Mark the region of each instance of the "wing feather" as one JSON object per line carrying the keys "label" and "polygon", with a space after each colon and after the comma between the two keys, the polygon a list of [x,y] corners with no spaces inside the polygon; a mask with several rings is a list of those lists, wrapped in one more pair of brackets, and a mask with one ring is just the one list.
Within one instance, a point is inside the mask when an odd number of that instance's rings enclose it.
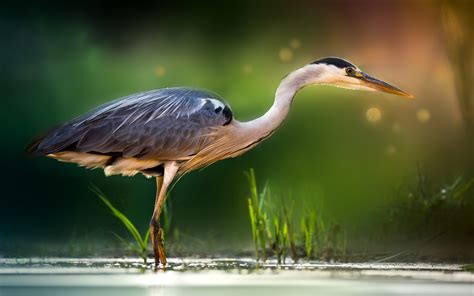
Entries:
{"label": "wing feather", "polygon": [[229,123],[232,118],[230,107],[217,95],[212,92],[187,88],[167,88],[134,94],[102,105],[62,126],[32,145],[31,153],[45,155],[62,151],[72,151],[105,154],[115,154],[120,153],[125,157],[140,157],[145,158],[176,159],[185,157],[196,153],[211,140],[207,136],[211,128]]}

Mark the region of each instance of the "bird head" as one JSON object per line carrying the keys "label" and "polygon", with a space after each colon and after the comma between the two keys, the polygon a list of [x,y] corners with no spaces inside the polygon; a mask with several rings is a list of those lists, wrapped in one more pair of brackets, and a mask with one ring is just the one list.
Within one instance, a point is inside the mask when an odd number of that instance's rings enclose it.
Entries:
{"label": "bird head", "polygon": [[305,84],[325,84],[350,89],[356,90],[379,91],[409,98],[414,98],[414,96],[392,85],[371,76],[363,71],[353,64],[343,59],[335,57],[327,57],[315,61],[302,68],[310,75],[305,76],[307,79]]}

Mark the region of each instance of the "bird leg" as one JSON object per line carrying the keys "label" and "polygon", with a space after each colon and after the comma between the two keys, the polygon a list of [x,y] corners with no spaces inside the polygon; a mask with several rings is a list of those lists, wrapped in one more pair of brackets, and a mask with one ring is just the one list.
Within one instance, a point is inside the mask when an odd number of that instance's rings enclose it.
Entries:
{"label": "bird leg", "polygon": [[161,211],[160,198],[160,192],[163,191],[163,176],[157,176],[156,179],[157,191],[156,189],[155,206],[154,211],[150,223],[150,239],[152,243],[154,255],[155,265],[157,266],[159,263],[166,264],[166,256],[164,251],[163,240],[164,239],[163,235],[163,231],[160,224],[159,216]]}
{"label": "bird leg", "polygon": [[166,199],[168,188],[172,182],[175,176],[178,169],[178,166],[174,163],[165,163],[164,175],[156,177],[157,190],[156,195],[155,204],[153,214],[150,223],[150,238],[153,245],[154,257],[156,267],[161,263],[164,267],[167,263],[164,245],[164,232],[160,225],[160,216],[162,208]]}

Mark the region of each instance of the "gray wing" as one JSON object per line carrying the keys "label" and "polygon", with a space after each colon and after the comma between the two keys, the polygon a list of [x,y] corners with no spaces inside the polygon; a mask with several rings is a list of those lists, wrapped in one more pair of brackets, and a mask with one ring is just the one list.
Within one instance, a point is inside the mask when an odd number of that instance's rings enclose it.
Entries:
{"label": "gray wing", "polygon": [[175,159],[189,156],[198,152],[208,140],[205,136],[209,131],[211,127],[226,125],[232,120],[232,113],[230,107],[217,95],[208,91],[185,88],[166,88],[134,94],[102,105],[62,126],[31,145],[30,152],[37,155],[43,155],[65,151],[72,151],[114,155],[128,157],[154,157],[164,159]]}

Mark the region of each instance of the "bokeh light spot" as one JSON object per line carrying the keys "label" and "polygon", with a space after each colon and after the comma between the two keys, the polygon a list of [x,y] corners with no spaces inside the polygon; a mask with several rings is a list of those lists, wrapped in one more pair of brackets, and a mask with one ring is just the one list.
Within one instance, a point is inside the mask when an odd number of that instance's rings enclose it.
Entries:
{"label": "bokeh light spot", "polygon": [[297,49],[301,47],[301,43],[299,39],[298,38],[294,38],[290,40],[290,47],[294,49]]}
{"label": "bokeh light spot", "polygon": [[431,116],[430,112],[426,109],[419,109],[416,114],[416,116],[419,122],[424,123],[428,122],[430,120]]}
{"label": "bokeh light spot", "polygon": [[279,53],[279,57],[281,61],[286,62],[288,62],[292,60],[293,58],[293,53],[291,49],[287,48],[282,48]]}
{"label": "bokeh light spot", "polygon": [[253,68],[252,65],[248,64],[245,64],[242,68],[243,73],[247,75],[251,74],[253,72]]}
{"label": "bokeh light spot", "polygon": [[155,75],[159,77],[163,77],[166,73],[166,68],[163,66],[159,66],[155,68]]}
{"label": "bokeh light spot", "polygon": [[392,156],[396,154],[397,152],[397,147],[395,145],[391,144],[390,144],[386,147],[386,151],[387,155]]}
{"label": "bokeh light spot", "polygon": [[370,107],[366,112],[366,117],[369,122],[373,122],[374,123],[380,121],[381,117],[381,112],[379,108],[375,107]]}

